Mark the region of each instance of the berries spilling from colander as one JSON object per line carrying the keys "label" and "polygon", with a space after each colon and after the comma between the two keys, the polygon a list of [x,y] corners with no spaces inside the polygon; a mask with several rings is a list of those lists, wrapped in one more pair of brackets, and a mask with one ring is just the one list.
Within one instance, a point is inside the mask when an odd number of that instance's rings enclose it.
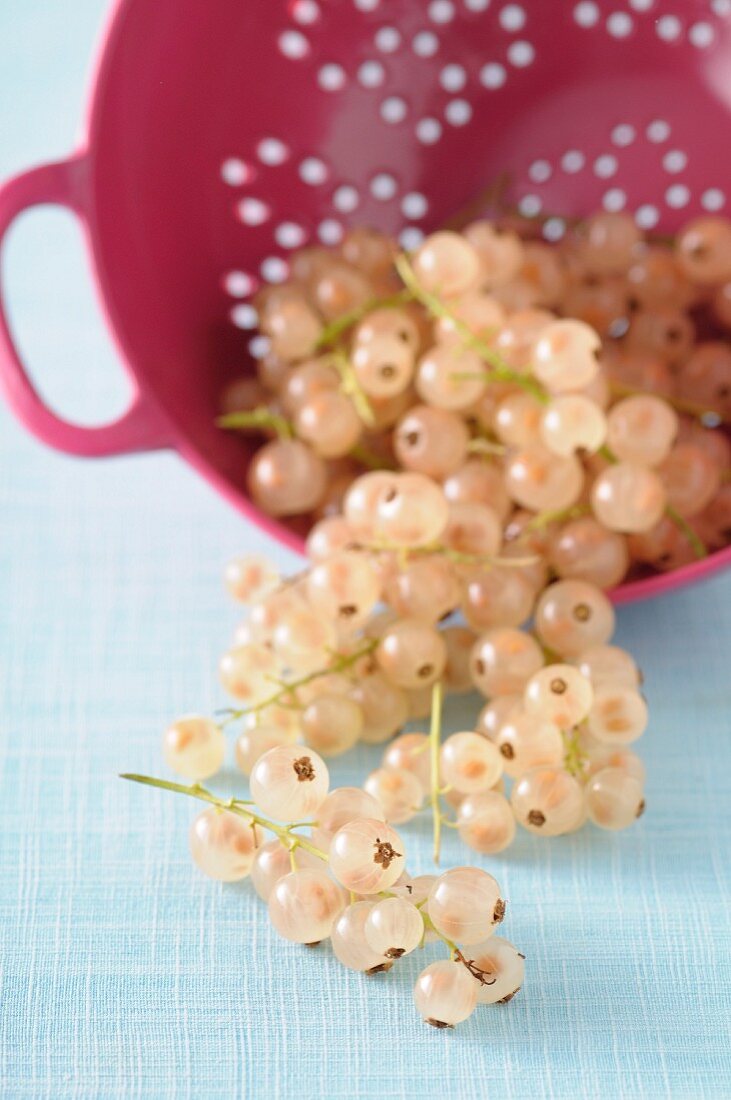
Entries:
{"label": "berries spilling from colander", "polygon": [[[442,487],[451,508],[486,507],[501,526],[501,554],[527,544],[553,576],[584,579],[606,588],[653,571],[671,571],[731,542],[731,445],[725,430],[731,421],[731,223],[715,216],[689,223],[675,239],[645,238],[628,215],[602,213],[577,226],[556,246],[528,237],[533,223],[514,220],[513,227],[476,221],[460,232],[437,231],[409,256],[379,232],[354,228],[337,251],[313,247],[292,255],[289,282],[262,290],[255,301],[260,329],[257,377],[237,379],[223,392],[221,425],[268,436],[248,467],[248,489],[260,509],[317,536],[317,523],[340,512],[347,488],[363,469],[420,473]],[[469,597],[463,586],[459,602],[468,616]]]}
{"label": "berries spilling from colander", "polygon": [[[267,435],[248,468],[250,492],[264,512],[304,523],[309,563],[300,573],[283,579],[266,559],[245,557],[228,564],[228,593],[249,612],[220,663],[221,684],[235,703],[216,720],[195,715],[178,718],[163,737],[166,764],[193,786],[131,776],[212,803],[193,823],[190,842],[194,861],[210,877],[229,880],[251,876],[281,936],[303,944],[330,938],[337,958],[350,969],[379,974],[433,937],[445,942],[451,956],[422,970],[414,991],[418,1010],[435,1027],[455,1026],[479,1004],[509,1001],[523,980],[523,956],[494,933],[506,909],[494,878],[472,867],[412,878],[406,874],[399,827],[428,814],[436,863],[448,828],[478,854],[502,853],[524,831],[543,838],[573,833],[587,824],[623,831],[644,813],[644,765],[633,749],[649,723],[639,669],[630,654],[612,643],[616,615],[605,590],[642,565],[666,571],[729,541],[729,439],[731,351],[721,337],[731,318],[731,224],[710,217],[689,225],[674,242],[643,241],[631,218],[603,213],[581,226],[559,249],[485,222],[433,234],[410,256],[375,231],[353,230],[337,253],[313,248],[293,256],[291,282],[263,291],[256,305],[267,344],[255,379],[239,379],[225,393],[222,426]],[[383,746],[382,759],[360,787],[331,790],[325,758],[342,755],[359,742]],[[235,732],[235,762],[250,782],[250,799],[221,799],[199,785],[224,765],[227,731]],[[468,728],[450,718],[449,698],[477,693]]]}

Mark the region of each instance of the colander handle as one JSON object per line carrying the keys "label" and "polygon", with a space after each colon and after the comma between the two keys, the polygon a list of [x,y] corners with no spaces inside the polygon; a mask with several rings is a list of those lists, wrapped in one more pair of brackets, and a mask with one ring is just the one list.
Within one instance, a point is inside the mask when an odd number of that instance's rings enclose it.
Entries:
{"label": "colander handle", "polygon": [[[47,444],[63,452],[87,457],[108,456],[160,448],[168,445],[171,434],[162,416],[137,388],[126,412],[115,421],[99,426],[88,427],[75,425],[65,421],[48,408],[37,391],[21,360],[10,331],[4,299],[4,289],[0,275],[0,384],[12,409],[28,430]],[[86,223],[85,204],[86,161],[82,153],[64,161],[43,165],[10,179],[0,187],[0,248],[11,223],[24,211],[36,205],[59,204],[69,209]]]}

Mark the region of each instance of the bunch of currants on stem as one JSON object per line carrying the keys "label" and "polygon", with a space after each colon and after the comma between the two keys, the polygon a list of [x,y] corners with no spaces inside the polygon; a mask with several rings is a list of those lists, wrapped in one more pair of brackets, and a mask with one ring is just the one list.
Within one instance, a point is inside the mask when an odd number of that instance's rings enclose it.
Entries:
{"label": "bunch of currants on stem", "polygon": [[[410,876],[406,871],[403,839],[386,823],[379,803],[359,789],[337,788],[328,793],[329,772],[319,754],[292,745],[272,749],[261,759],[251,782],[253,801],[218,798],[199,784],[188,786],[129,773],[122,778],[194,797],[211,805],[192,821],[189,844],[194,862],[208,877],[230,883],[250,876],[257,893],[268,905],[269,918],[278,934],[290,942],[315,946],[329,937],[335,957],[348,969],[372,975],[388,972],[398,960],[435,939],[448,948],[448,958],[428,965],[419,975],[414,988],[415,1005],[426,1022],[439,1029],[452,1028],[470,1016],[478,1004],[504,1004],[511,1000],[522,984],[524,956],[508,941],[494,934],[507,908],[494,877],[477,867],[457,867],[440,875]],[[205,741],[194,736],[188,746],[188,764],[201,752]],[[317,818],[311,823],[290,820],[300,816]],[[311,824],[311,838],[296,831]],[[266,843],[264,833],[274,834]]]}

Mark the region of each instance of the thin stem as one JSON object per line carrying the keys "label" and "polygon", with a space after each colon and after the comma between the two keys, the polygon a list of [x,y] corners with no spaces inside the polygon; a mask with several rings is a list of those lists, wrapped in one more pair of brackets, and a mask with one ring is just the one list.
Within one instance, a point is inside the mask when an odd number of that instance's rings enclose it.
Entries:
{"label": "thin stem", "polygon": [[344,351],[334,351],[329,360],[340,376],[341,381],[340,388],[342,392],[350,398],[361,420],[369,427],[375,427],[376,419],[368,398],[359,381],[348,356]]}
{"label": "thin stem", "polygon": [[317,344],[317,348],[326,348],[336,344],[345,332],[371,312],[380,308],[396,308],[413,300],[413,295],[408,290],[404,289],[392,295],[381,298],[373,298],[329,323],[323,330]]}
{"label": "thin stem", "polygon": [[697,559],[702,560],[708,557],[708,550],[701,538],[688,522],[677,510],[673,505],[667,503],[665,511],[668,517],[678,528],[686,538],[692,549]]}
{"label": "thin stem", "polygon": [[511,567],[522,567],[534,564],[540,560],[537,555],[528,555],[522,558],[480,554],[458,551],[439,543],[433,543],[415,547],[404,547],[398,544],[383,541],[371,543],[357,543],[350,548],[355,551],[371,553],[392,553],[403,556],[406,563],[411,557],[424,556],[442,556],[458,564],[475,565],[487,568],[494,566]]}
{"label": "thin stem", "polygon": [[328,855],[306,838],[292,833],[293,825],[279,825],[245,808],[248,803],[232,798],[227,800],[219,798],[199,784],[184,785],[148,776],[128,773],[120,775],[120,778],[141,784],[185,795],[210,804],[223,811],[231,812],[247,819],[252,826],[257,826],[271,832],[279,838],[284,845],[292,851],[292,841],[294,848],[301,847],[324,861],[328,861]]}
{"label": "thin stem", "polygon": [[583,775],[587,758],[581,747],[578,735],[576,731],[562,731],[562,736],[564,744],[564,769],[572,775],[581,778]]}
{"label": "thin stem", "polygon": [[378,645],[378,639],[370,639],[363,646],[349,654],[338,655],[332,664],[309,673],[296,680],[285,683],[274,693],[260,702],[248,708],[230,710],[227,722],[234,721],[252,714],[258,713],[275,704],[281,704],[281,700],[293,695],[299,689],[324,676],[345,671],[354,665],[362,658],[371,654]]}
{"label": "thin stem", "polygon": [[491,372],[485,376],[485,380],[508,381],[520,386],[543,403],[547,403],[549,399],[542,387],[532,378],[513,370],[491,346],[476,336],[466,324],[450,310],[446,304],[436,295],[429,292],[420,285],[406,254],[401,254],[396,258],[395,266],[405,285],[432,315],[449,321],[461,338],[465,345],[476,351],[492,368]]}
{"label": "thin stem", "polygon": [[430,758],[430,802],[433,819],[433,856],[435,864],[439,865],[441,845],[441,833],[442,817],[440,799],[439,757],[440,753],[442,720],[443,686],[441,681],[436,681],[433,686],[432,693],[431,719],[429,736]]}
{"label": "thin stem", "polygon": [[459,952],[459,948],[456,943],[441,933],[430,918],[427,913],[421,912],[424,923],[425,934],[428,930],[434,933],[447,947],[454,957]]}
{"label": "thin stem", "polygon": [[569,508],[557,510],[541,512],[532,517],[526,524],[526,531],[540,531],[554,522],[562,522],[586,515],[590,512],[590,508],[586,505],[575,505]]}
{"label": "thin stem", "polygon": [[469,441],[467,448],[467,452],[471,454],[478,454],[493,455],[502,457],[507,454],[508,448],[502,444],[483,437],[475,437]]}
{"label": "thin stem", "polygon": [[289,439],[293,437],[294,431],[292,424],[284,417],[273,412],[267,406],[258,406],[251,410],[243,410],[229,413],[221,416],[216,419],[217,426],[228,429],[248,431],[262,431],[270,428],[282,439]]}

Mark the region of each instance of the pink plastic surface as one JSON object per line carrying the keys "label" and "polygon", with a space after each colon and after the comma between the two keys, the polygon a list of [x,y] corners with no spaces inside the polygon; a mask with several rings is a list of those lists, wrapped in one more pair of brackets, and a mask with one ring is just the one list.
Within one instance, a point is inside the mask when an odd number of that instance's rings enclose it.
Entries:
{"label": "pink plastic surface", "polygon": [[[528,213],[584,214],[601,207],[633,210],[642,226],[672,230],[694,213],[730,209],[731,0],[577,0],[501,2],[486,0],[155,0],[120,0],[99,56],[82,147],[66,162],[35,169],[0,188],[0,238],[22,209],[45,202],[68,205],[84,222],[104,308],[137,390],[129,411],[113,424],[91,429],[65,424],[42,404],[19,359],[0,304],[0,380],[11,406],[32,432],[59,449],[82,455],[103,455],[172,445],[242,512],[297,549],[301,541],[254,509],[244,494],[248,442],[214,428],[216,399],[223,383],[251,363],[248,296],[259,284],[285,276],[288,250],[309,241],[335,242],[348,224],[369,224],[404,235],[406,245],[465,205],[502,171],[511,173],[513,199]],[[659,594],[731,564],[731,547],[700,564],[619,588],[617,602]],[[547,231],[561,233],[560,218]]]}

